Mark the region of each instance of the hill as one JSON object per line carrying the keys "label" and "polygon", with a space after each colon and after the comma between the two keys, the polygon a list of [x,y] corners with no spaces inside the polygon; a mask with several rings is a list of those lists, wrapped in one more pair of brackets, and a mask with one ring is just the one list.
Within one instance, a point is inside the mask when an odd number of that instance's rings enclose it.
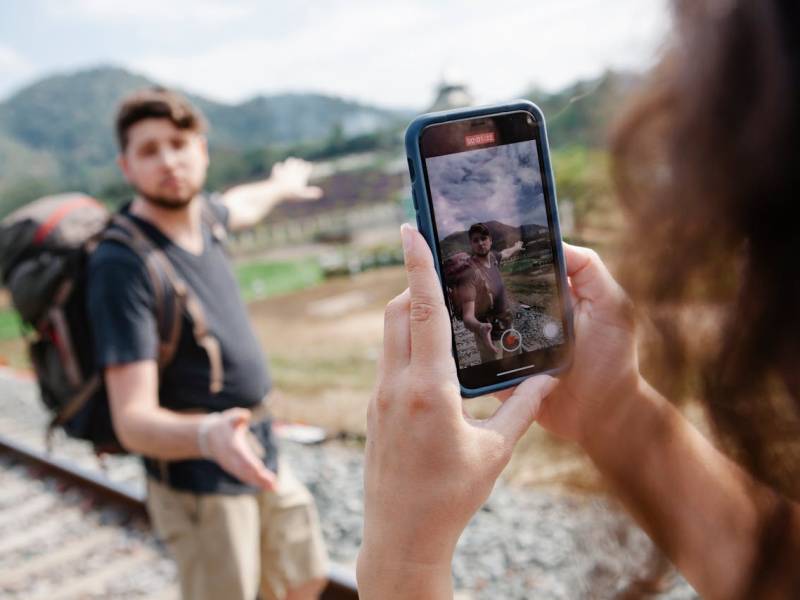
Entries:
{"label": "hill", "polygon": [[[0,104],[0,193],[6,206],[22,190],[26,194],[36,191],[46,192],[55,189],[75,188],[98,194],[121,181],[114,162],[116,151],[113,129],[113,115],[120,99],[131,91],[157,83],[147,78],[116,67],[103,67],[47,77],[21,90]],[[269,146],[293,146],[329,139],[336,140],[371,134],[406,120],[405,114],[318,94],[284,94],[273,96],[260,96],[239,104],[225,104],[192,94],[186,94],[206,115],[211,123],[209,143],[212,154],[240,155]]]}
{"label": "hill", "polygon": [[[112,118],[119,99],[133,90],[158,83],[120,68],[102,67],[47,77],[23,89],[0,104],[0,217],[27,201],[47,193],[72,189],[81,190],[116,203],[130,194],[114,163],[116,151]],[[186,94],[209,117],[211,162],[207,186],[215,190],[239,182],[265,176],[274,162],[290,154],[314,160],[381,149],[402,154],[402,130],[413,115],[317,94],[286,94],[256,97],[239,104],[225,104],[198,95]],[[607,125],[638,78],[633,75],[610,72],[597,79],[578,82],[554,93],[532,88],[522,95],[535,101],[545,112],[551,146],[557,160],[559,150],[601,149],[605,146]]]}

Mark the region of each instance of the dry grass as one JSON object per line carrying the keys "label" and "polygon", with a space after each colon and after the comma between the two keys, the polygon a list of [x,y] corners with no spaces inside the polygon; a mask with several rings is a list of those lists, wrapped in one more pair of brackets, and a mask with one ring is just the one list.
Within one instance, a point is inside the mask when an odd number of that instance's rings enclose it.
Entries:
{"label": "dry grass", "polygon": [[260,340],[268,355],[276,387],[276,396],[273,403],[275,413],[280,418],[319,425],[333,430],[361,434],[365,433],[365,412],[375,375],[383,334],[383,314],[385,303],[405,288],[405,276],[401,267],[365,272],[352,277],[330,280],[317,287],[284,296],[267,299],[250,305],[250,314]]}

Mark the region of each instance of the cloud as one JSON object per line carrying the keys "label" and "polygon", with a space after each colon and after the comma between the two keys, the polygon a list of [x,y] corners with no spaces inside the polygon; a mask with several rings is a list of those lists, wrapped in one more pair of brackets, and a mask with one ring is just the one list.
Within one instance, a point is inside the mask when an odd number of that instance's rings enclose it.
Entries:
{"label": "cloud", "polygon": [[[610,66],[639,68],[648,65],[668,24],[666,0],[563,0],[544,2],[493,0],[490,7],[478,0],[409,0],[403,3],[380,3],[369,0],[298,0],[282,3],[253,0],[139,0],[130,3],[117,0],[46,0],[32,4],[30,24],[44,33],[29,54],[37,57],[37,69],[52,71],[106,62],[124,65],[166,83],[226,101],[241,101],[256,94],[292,91],[316,91],[394,107],[425,109],[432,104],[435,88],[445,72],[458,72],[479,104],[517,97],[533,83],[554,90],[579,78],[595,76]],[[19,51],[29,42],[23,38],[12,46]]]}
{"label": "cloud", "polygon": [[[423,5],[403,5],[363,4],[356,11],[344,10],[322,11],[302,26],[286,28],[286,33],[256,38],[236,39],[219,44],[195,49],[185,56],[148,55],[132,60],[132,66],[159,78],[223,100],[236,101],[261,92],[314,90],[332,94],[381,102],[391,105],[403,105],[409,94],[399,100],[391,92],[402,86],[401,81],[414,81],[415,77],[406,77],[395,69],[402,58],[396,54],[405,32],[434,16]],[[429,95],[432,82],[426,79],[422,85],[425,97]]]}
{"label": "cloud", "polygon": [[0,75],[5,76],[17,76],[26,74],[33,68],[29,62],[13,49],[0,44]]}
{"label": "cloud", "polygon": [[428,173],[435,211],[437,227],[440,238],[467,229],[473,223],[495,220],[511,226],[531,224],[547,225],[547,219],[536,148],[533,142],[522,142],[437,157],[428,160]]}
{"label": "cloud", "polygon": [[222,2],[211,0],[138,0],[131,2],[112,0],[52,0],[47,3],[47,11],[55,18],[70,18],[101,23],[122,24],[134,21],[146,21],[156,24],[194,23],[223,24],[241,20],[252,14],[256,8],[255,0],[243,0]]}
{"label": "cloud", "polygon": [[[524,3],[517,0],[495,0],[490,12],[479,2],[447,3],[410,2],[402,4],[370,3],[359,0],[342,0],[287,16],[284,29],[259,36],[250,34],[210,44],[208,38],[182,55],[160,51],[131,59],[131,65],[158,78],[224,100],[237,101],[260,92],[313,90],[399,107],[424,108],[432,102],[434,87],[444,71],[458,71],[481,103],[518,96],[533,81],[552,90],[582,77],[592,77],[608,67],[641,67],[647,65],[655,53],[658,38],[665,27],[664,0],[621,0],[611,3],[588,0],[562,0],[550,3]],[[266,12],[259,17],[269,20]]]}
{"label": "cloud", "polygon": [[34,65],[28,60],[13,49],[0,44],[0,97],[29,80],[35,73]]}

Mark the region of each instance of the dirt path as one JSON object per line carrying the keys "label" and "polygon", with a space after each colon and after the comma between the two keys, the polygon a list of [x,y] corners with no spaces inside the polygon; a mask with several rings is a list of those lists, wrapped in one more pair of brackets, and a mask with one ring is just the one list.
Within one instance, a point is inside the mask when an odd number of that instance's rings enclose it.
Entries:
{"label": "dirt path", "polygon": [[332,279],[315,288],[254,303],[249,306],[251,317],[260,340],[268,355],[276,385],[275,412],[282,418],[318,424],[336,430],[361,433],[365,427],[365,410],[373,382],[383,334],[383,314],[386,303],[405,288],[406,283],[403,268],[388,268],[363,273],[353,277]]}

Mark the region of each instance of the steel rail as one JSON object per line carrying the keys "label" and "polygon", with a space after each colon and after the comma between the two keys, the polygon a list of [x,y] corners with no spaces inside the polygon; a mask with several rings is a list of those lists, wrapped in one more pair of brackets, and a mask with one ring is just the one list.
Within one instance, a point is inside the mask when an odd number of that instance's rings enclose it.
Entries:
{"label": "steel rail", "polygon": [[[0,453],[9,455],[33,466],[39,471],[56,477],[82,488],[87,488],[108,502],[121,505],[132,514],[149,522],[144,495],[135,492],[102,476],[80,467],[68,461],[29,447],[0,434]],[[355,579],[352,572],[334,563],[329,569],[327,586],[320,596],[320,600],[357,600],[358,596]]]}

